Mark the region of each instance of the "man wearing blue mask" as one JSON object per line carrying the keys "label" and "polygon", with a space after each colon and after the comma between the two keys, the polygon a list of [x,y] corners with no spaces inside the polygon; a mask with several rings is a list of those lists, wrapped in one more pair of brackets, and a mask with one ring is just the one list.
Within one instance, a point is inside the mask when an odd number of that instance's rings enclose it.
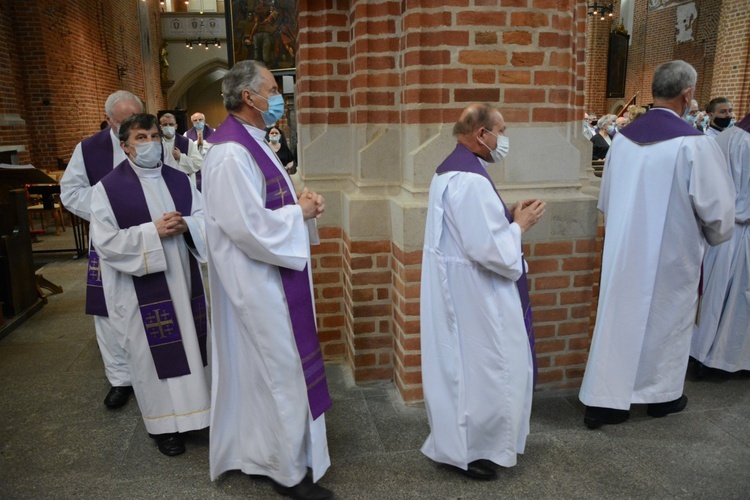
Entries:
{"label": "man wearing blue mask", "polygon": [[487,171],[489,165],[502,162],[509,151],[509,140],[505,133],[505,123],[499,111],[488,104],[473,104],[463,111],[453,130],[457,140],[455,149],[438,168],[430,186],[422,268],[421,289],[422,373],[425,403],[431,431],[421,451],[435,462],[449,465],[473,479],[488,480],[496,477],[496,466],[509,467],[516,465],[518,454],[523,453],[528,432],[535,373],[534,341],[525,264],[522,251],[522,234],[538,222],[545,211],[545,204],[538,200],[525,200],[507,209]]}
{"label": "man wearing blue mask", "polygon": [[323,197],[305,190],[297,197],[288,173],[265,140],[265,128],[274,124],[284,115],[284,99],[271,72],[259,61],[241,61],[228,72],[222,84],[224,103],[229,115],[212,135],[203,170],[203,190],[206,207],[206,233],[209,249],[208,265],[213,331],[210,471],[212,480],[227,470],[239,469],[249,475],[270,477],[276,490],[283,495],[303,499],[328,499],[333,493],[316,483],[330,465],[324,413],[331,405],[317,332],[311,282],[311,244],[318,244],[316,220],[326,208]]}
{"label": "man wearing blue mask", "polygon": [[[61,201],[65,207],[79,217],[87,221],[91,220],[91,197],[94,185],[126,158],[117,135],[121,123],[134,114],[143,112],[143,106],[140,99],[128,91],[120,90],[109,95],[104,106],[107,126],[99,132],[85,139],[76,146],[61,181]],[[89,267],[87,271],[86,306],[86,314],[93,316],[97,342],[100,350],[106,375],[111,387],[104,400],[105,406],[110,409],[116,409],[125,405],[133,392],[131,378],[125,352],[117,341],[115,332],[109,320],[102,287],[98,258],[95,250],[89,248]]]}
{"label": "man wearing blue mask", "polygon": [[148,114],[136,114],[124,121],[119,130],[120,147],[128,157],[94,187],[91,199],[92,216],[90,229],[91,241],[98,254],[109,318],[126,353],[136,397],[147,432],[155,439],[159,450],[169,457],[185,452],[182,433],[205,428],[209,425],[210,403],[207,362],[207,307],[199,262],[205,262],[206,248],[201,195],[184,173],[162,164],[162,145],[156,117]]}
{"label": "man wearing blue mask", "polygon": [[202,168],[203,158],[196,143],[192,140],[184,136],[176,134],[176,117],[171,113],[165,113],[159,118],[160,126],[162,133],[162,141],[164,153],[164,163],[170,166],[186,173],[195,181],[195,175]]}
{"label": "man wearing blue mask", "polygon": [[184,136],[196,143],[200,151],[204,154],[203,145],[203,141],[208,139],[214,131],[214,129],[206,124],[204,113],[197,112],[190,116],[193,127],[184,133]]}

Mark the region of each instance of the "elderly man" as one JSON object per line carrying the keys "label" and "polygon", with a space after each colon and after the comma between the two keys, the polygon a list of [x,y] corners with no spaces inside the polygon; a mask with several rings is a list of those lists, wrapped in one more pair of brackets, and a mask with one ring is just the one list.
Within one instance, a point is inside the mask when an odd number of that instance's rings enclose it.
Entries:
{"label": "elderly man", "polygon": [[176,119],[174,115],[170,113],[165,113],[159,119],[161,129],[165,164],[184,172],[188,174],[194,179],[194,174],[201,170],[203,163],[203,158],[195,142],[187,137],[176,134]]}
{"label": "elderly man", "polygon": [[733,114],[733,109],[731,101],[725,97],[718,97],[711,100],[706,107],[706,111],[709,118],[709,122],[708,126],[705,130],[705,134],[715,139],[720,133],[730,126]]}
{"label": "elderly man", "polygon": [[224,104],[230,115],[212,136],[203,171],[209,258],[208,262],[213,332],[213,363],[210,457],[211,479],[232,468],[271,479],[276,490],[283,495],[305,499],[329,498],[332,493],[316,483],[330,465],[327,444],[324,412],[331,405],[317,333],[311,283],[310,242],[318,243],[316,221],[325,208],[323,197],[304,190],[298,199],[284,167],[265,141],[265,129],[283,117],[284,102],[272,73],[257,61],[241,61],[228,72],[222,84]]}
{"label": "elderly man", "polygon": [[161,163],[162,147],[156,116],[137,113],[123,122],[118,135],[127,158],[95,186],[92,195],[91,240],[98,253],[109,317],[126,351],[136,396],[147,432],[154,438],[160,451],[169,456],[181,454],[185,449],[181,433],[208,427],[210,399],[207,372],[207,329],[206,302],[199,262],[205,262],[206,250],[201,196],[185,174]]}
{"label": "elderly man", "polygon": [[692,333],[697,310],[701,262],[707,244],[716,245],[730,238],[734,223],[734,192],[724,159],[716,143],[680,119],[689,108],[697,77],[695,69],[684,61],[676,60],[662,64],[656,69],[652,84],[654,108],[624,129],[615,139],[607,157],[598,207],[605,215],[605,235],[599,303],[592,343],[579,398],[587,406],[583,422],[590,428],[621,423],[629,418],[629,406],[634,403],[648,404],[648,416],[661,417],[683,410],[688,402],[683,390]]}
{"label": "elderly man", "polygon": [[203,141],[208,139],[215,130],[205,123],[205,115],[199,112],[197,112],[190,116],[193,127],[184,133],[184,136],[196,143],[201,152],[203,149]]}
{"label": "elderly man", "polygon": [[705,282],[700,321],[694,332],[690,353],[698,362],[696,371],[700,377],[708,372],[703,367],[731,372],[750,369],[750,336],[747,331],[750,320],[750,298],[747,294],[750,284],[750,229],[748,223],[750,219],[750,113],[735,126],[717,136],[716,142],[727,160],[735,187],[735,229],[731,240],[715,247],[709,248],[704,261],[704,274]]}
{"label": "elderly man", "polygon": [[533,333],[521,238],[543,215],[546,205],[538,200],[522,201],[508,211],[486,170],[488,164],[502,161],[509,149],[505,123],[499,111],[487,104],[475,104],[465,108],[453,130],[458,142],[455,149],[438,168],[430,186],[422,269],[421,292],[422,370],[425,401],[431,431],[421,451],[434,461],[452,466],[474,479],[493,479],[496,475],[495,464],[509,468],[517,463],[517,453],[523,453],[528,432],[534,377]]}
{"label": "elderly man", "polygon": [[[121,148],[117,133],[121,123],[132,115],[143,111],[143,106],[139,98],[127,91],[119,90],[110,95],[105,102],[105,115],[108,126],[77,145],[61,180],[61,201],[68,210],[87,221],[91,220],[91,198],[93,186],[115,167],[126,159],[126,155]],[[89,249],[89,267],[87,274],[86,314],[93,315],[97,341],[101,353],[106,375],[112,387],[104,400],[105,407],[112,409],[119,408],[126,404],[133,391],[131,377],[125,353],[117,340],[116,333],[109,319],[103,293],[98,257],[95,250]]]}

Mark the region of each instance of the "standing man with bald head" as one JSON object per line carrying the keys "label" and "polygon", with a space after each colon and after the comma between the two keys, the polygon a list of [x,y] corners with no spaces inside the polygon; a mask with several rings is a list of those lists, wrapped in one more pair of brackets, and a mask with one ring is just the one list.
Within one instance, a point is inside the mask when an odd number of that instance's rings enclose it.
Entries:
{"label": "standing man with bald head", "polygon": [[[121,124],[132,115],[143,112],[143,106],[140,99],[128,91],[121,90],[110,94],[105,103],[105,116],[109,126],[78,144],[73,153],[61,181],[61,201],[66,208],[86,221],[91,221],[91,198],[94,185],[126,159],[126,155],[120,146],[120,141],[117,135]],[[89,248],[89,267],[87,274],[86,314],[93,315],[97,341],[103,359],[106,375],[112,387],[104,400],[104,405],[111,409],[116,409],[126,404],[133,391],[131,379],[125,352],[117,340],[116,333],[108,317],[99,268],[98,257],[94,249]]]}
{"label": "standing man with bald head", "polygon": [[464,110],[453,131],[457,139],[456,147],[438,168],[430,187],[422,267],[421,292],[422,371],[425,401],[431,432],[421,450],[432,460],[455,467],[468,476],[477,479],[493,479],[496,475],[496,465],[510,467],[516,464],[518,453],[523,453],[528,432],[534,377],[533,332],[522,248],[522,234],[538,222],[545,210],[545,204],[538,200],[525,200],[507,209],[486,169],[489,164],[503,161],[509,149],[505,123],[499,111],[488,104],[474,104]]}
{"label": "standing man with bald head", "polygon": [[197,144],[199,150],[203,153],[203,141],[208,139],[215,130],[205,123],[205,114],[197,112],[191,115],[191,121],[194,126],[184,133],[184,136],[193,141]]}

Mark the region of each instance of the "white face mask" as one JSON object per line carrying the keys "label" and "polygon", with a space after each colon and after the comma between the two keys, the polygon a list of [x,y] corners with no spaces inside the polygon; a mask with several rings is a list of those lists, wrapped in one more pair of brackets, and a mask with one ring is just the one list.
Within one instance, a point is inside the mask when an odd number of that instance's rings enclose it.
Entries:
{"label": "white face mask", "polygon": [[174,126],[165,126],[161,128],[163,133],[168,139],[170,139],[174,136],[176,131]]}
{"label": "white face mask", "polygon": [[162,146],[161,142],[148,141],[150,142],[135,144],[133,146],[137,155],[133,159],[134,163],[140,167],[149,169],[158,167],[159,166],[162,154]]}
{"label": "white face mask", "polygon": [[487,147],[490,152],[493,162],[496,163],[501,162],[507,155],[509,151],[509,139],[507,136],[495,134],[489,130],[484,129],[489,133],[497,137],[497,145],[495,149],[491,150],[484,142],[480,140],[485,147]]}

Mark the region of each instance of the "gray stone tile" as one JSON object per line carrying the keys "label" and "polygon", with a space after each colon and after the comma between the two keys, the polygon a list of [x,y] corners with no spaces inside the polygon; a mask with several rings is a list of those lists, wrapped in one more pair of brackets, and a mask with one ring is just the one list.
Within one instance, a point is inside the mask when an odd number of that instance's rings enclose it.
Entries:
{"label": "gray stone tile", "polygon": [[382,453],[384,449],[366,402],[360,399],[345,399],[334,402],[333,406],[325,414],[329,452],[332,461],[349,459],[351,456],[368,455],[375,453]]}
{"label": "gray stone tile", "polygon": [[389,381],[378,382],[356,385],[350,367],[343,361],[334,361],[332,362],[326,362],[326,373],[329,391],[333,401],[348,399],[361,399],[367,395],[384,395],[392,385]]}
{"label": "gray stone tile", "polygon": [[561,397],[547,397],[541,398],[535,397],[532,403],[532,409],[530,427],[531,433],[557,432],[564,430],[579,430],[583,426],[582,422],[583,414],[572,402],[565,398]]}
{"label": "gray stone tile", "polygon": [[71,365],[85,347],[86,341],[57,341],[53,343],[45,343],[23,344],[0,343],[0,378],[12,375],[32,375],[42,373],[50,373],[63,371]]}
{"label": "gray stone tile", "polygon": [[736,498],[750,491],[750,476],[747,472],[747,466],[750,462],[750,448],[711,422],[710,416],[702,412],[688,413],[684,412],[659,419],[647,418],[607,428],[607,434],[611,436],[616,447],[624,449],[640,463],[655,475],[655,481],[673,495],[688,494],[698,492],[712,492],[715,498]]}
{"label": "gray stone tile", "polygon": [[429,433],[429,424],[424,407],[413,407],[405,405],[394,387],[391,392],[384,396],[374,396],[366,397],[367,406],[370,412],[382,443],[386,452],[413,450],[418,450],[423,444]]}

